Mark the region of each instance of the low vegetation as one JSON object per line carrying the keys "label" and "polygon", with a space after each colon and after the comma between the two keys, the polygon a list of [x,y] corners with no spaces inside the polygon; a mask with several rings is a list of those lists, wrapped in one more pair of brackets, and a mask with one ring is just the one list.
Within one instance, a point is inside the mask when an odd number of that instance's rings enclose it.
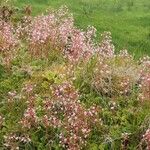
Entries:
{"label": "low vegetation", "polygon": [[6,6],[1,7],[0,34],[0,127],[0,148],[14,150],[18,149],[35,150],[63,149],[72,150],[86,149],[93,150],[108,150],[112,149],[116,150],[121,149],[138,150],[150,149],[150,56],[145,56],[137,59],[125,49],[118,52],[112,42],[111,33],[107,32],[102,33],[100,42],[97,39],[96,27],[90,26],[83,30],[79,28],[75,25],[73,16],[69,11],[67,7],[63,6],[56,10],[49,10],[44,14],[33,17],[29,6],[25,8],[21,14],[12,14],[12,8]]}

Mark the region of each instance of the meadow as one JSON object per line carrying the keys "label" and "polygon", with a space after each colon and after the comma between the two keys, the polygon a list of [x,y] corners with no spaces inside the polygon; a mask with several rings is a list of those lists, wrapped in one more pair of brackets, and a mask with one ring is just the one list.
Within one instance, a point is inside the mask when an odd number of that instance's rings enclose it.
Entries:
{"label": "meadow", "polygon": [[110,1],[100,0],[78,0],[74,1],[64,0],[60,1],[56,0],[37,0],[27,1],[19,0],[11,1],[0,1],[0,102],[0,150],[150,150],[150,58],[149,54],[150,45],[149,40],[150,18],[149,10],[150,2],[147,0]]}

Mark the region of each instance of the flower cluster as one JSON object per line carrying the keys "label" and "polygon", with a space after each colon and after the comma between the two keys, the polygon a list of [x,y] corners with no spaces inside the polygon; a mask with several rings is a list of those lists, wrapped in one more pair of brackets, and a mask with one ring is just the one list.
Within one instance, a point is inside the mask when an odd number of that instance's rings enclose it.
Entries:
{"label": "flower cluster", "polygon": [[65,53],[69,59],[69,60],[78,61],[80,59],[84,58],[85,61],[87,59],[85,58],[90,58],[91,56],[91,54],[92,56],[95,50],[96,52],[95,42],[94,44],[93,37],[95,37],[96,36],[95,31],[96,33],[96,29],[95,28],[91,26],[91,27],[89,26],[85,32],[81,30],[74,28],[74,30],[73,30],[70,38],[71,38],[70,44],[68,41],[68,43],[66,43],[71,45],[70,46],[68,49],[65,49]]}
{"label": "flower cluster", "polygon": [[99,91],[103,93],[101,94],[106,94],[110,92],[109,90],[110,86],[109,87],[111,80],[111,70],[110,66],[100,59],[99,58],[99,62],[98,60],[96,66],[94,73],[94,77],[92,83],[92,85]]}
{"label": "flower cluster", "polygon": [[58,11],[54,11],[50,13],[47,15],[42,15],[34,18],[32,22],[31,23],[30,28],[28,32],[29,36],[30,48],[31,52],[35,55],[40,55],[49,53],[50,48],[56,48],[54,49],[60,48],[62,49],[64,45],[65,45],[67,41],[67,37],[68,37],[73,27],[73,20],[72,15],[68,13],[68,9],[66,7],[62,7],[64,8],[60,8]]}
{"label": "flower cluster", "polygon": [[12,91],[8,92],[8,102],[13,102],[16,96],[17,96],[17,92],[15,91]]}
{"label": "flower cluster", "polygon": [[[94,127],[101,124],[101,120],[99,118],[99,108],[96,106],[91,106],[90,108],[86,108],[79,100],[79,95],[78,93],[72,85],[73,84],[66,83],[62,83],[64,84],[52,86],[52,94],[51,99],[47,98],[44,101],[42,105],[41,109],[43,113],[39,116],[37,116],[37,114],[39,110],[35,105],[35,101],[36,101],[34,96],[33,89],[34,86],[30,84],[25,85],[23,89],[22,88],[22,92],[24,92],[25,98],[28,103],[27,104],[27,108],[24,113],[23,117],[20,122],[22,128],[29,130],[32,128],[37,128],[41,125],[47,129],[50,128],[58,129],[60,130],[59,137],[60,141],[60,145],[68,149],[69,150],[75,150],[80,149],[86,144],[86,140],[90,134],[93,127]],[[10,93],[10,95],[15,95],[11,93]]]}
{"label": "flower cluster", "polygon": [[36,115],[35,109],[33,108],[29,108],[31,107],[27,108],[27,109],[24,114],[24,116],[21,120],[20,123],[24,129],[25,128],[30,129],[31,127],[36,125],[38,121],[38,119]]}
{"label": "flower cluster", "polygon": [[13,51],[15,48],[18,42],[18,41],[14,34],[14,30],[11,24],[9,23],[3,22],[5,21],[0,20],[0,52],[3,56],[3,63],[7,65],[9,65],[14,56],[13,55],[14,52]]}
{"label": "flower cluster", "polygon": [[141,66],[140,74],[141,74],[140,82],[139,87],[140,87],[140,91],[139,98],[142,100],[150,100],[150,58],[147,56],[140,60]]}
{"label": "flower cluster", "polygon": [[46,113],[43,119],[43,125],[48,126],[56,128],[56,127],[60,129],[61,131],[60,135],[59,136],[61,145],[69,150],[77,150],[82,148],[82,146],[86,144],[86,140],[90,133],[93,126],[100,122],[98,115],[98,111],[97,107],[93,106],[91,108],[87,109],[84,107],[82,105],[78,99],[79,99],[79,95],[71,85],[67,83],[65,83],[61,85],[55,88],[54,87],[53,95],[53,99],[51,100],[46,100],[44,105],[45,109],[45,113]]}
{"label": "flower cluster", "polygon": [[4,136],[4,140],[5,140],[4,146],[9,149],[15,150],[19,150],[19,144],[21,143],[26,144],[31,142],[31,140],[28,135],[19,135],[11,133],[11,134]]}
{"label": "flower cluster", "polygon": [[102,37],[102,41],[100,42],[98,50],[101,55],[105,57],[113,57],[114,55],[114,50],[115,52],[114,48],[114,44],[113,46],[112,41],[111,33],[109,32],[105,32],[101,35]]}
{"label": "flower cluster", "polygon": [[32,17],[28,16],[24,16],[18,24],[16,31],[16,35],[18,39],[25,39],[29,33],[31,27]]}
{"label": "flower cluster", "polygon": [[[41,15],[36,17],[32,19],[31,17],[27,16],[24,17],[18,26],[16,30],[19,39],[23,37],[25,40],[26,38],[29,43],[29,49],[32,55],[37,56],[49,56],[47,55],[50,51],[50,49],[57,49],[64,53],[67,58],[72,61],[76,61],[80,59],[81,58],[87,58],[91,56],[94,52],[95,51],[99,51],[96,49],[101,49],[101,50],[105,48],[101,45],[100,47],[102,48],[99,48],[93,40],[96,35],[96,29],[90,25],[87,29],[87,31],[85,31],[78,29],[74,26],[74,21],[72,16],[69,12],[67,8],[68,7],[62,7],[56,11],[52,11],[46,15]],[[103,42],[109,44],[108,41],[110,42],[106,36]],[[105,49],[107,48],[106,46]]]}
{"label": "flower cluster", "polygon": [[[114,54],[114,47],[111,40],[111,34],[108,32],[104,32],[101,43],[99,45],[93,40],[96,36],[96,29],[92,26],[88,26],[86,31],[81,30],[75,27],[74,24],[74,20],[72,16],[69,12],[67,8],[68,7],[62,7],[56,11],[52,11],[46,15],[41,15],[34,18],[33,18],[29,16],[25,16],[18,25],[16,31],[17,35],[19,39],[26,39],[29,44],[29,49],[32,55],[37,56],[48,56],[50,49],[57,49],[64,53],[67,58],[72,61],[77,61],[81,58],[85,58],[83,59],[90,58],[95,52],[99,52],[102,55],[106,57],[107,56],[112,57]],[[2,24],[2,30],[0,34],[4,34],[2,35],[4,42],[3,40],[2,50],[6,49],[10,49],[10,47],[15,46],[17,42],[14,36],[12,28],[7,24],[5,22],[3,26]]]}
{"label": "flower cluster", "polygon": [[[103,95],[109,95],[107,96],[116,95],[126,95],[130,94],[132,90],[136,84],[139,80],[140,76],[138,69],[131,56],[124,50],[119,53],[120,54],[113,56],[115,57],[98,57],[98,59],[95,67],[94,76],[92,81],[92,85]],[[136,77],[135,75],[136,73]]]}
{"label": "flower cluster", "polygon": [[33,92],[33,89],[37,86],[29,83],[27,85],[26,83],[22,89],[22,91],[29,94]]}
{"label": "flower cluster", "polygon": [[3,52],[7,51],[11,49],[11,50],[16,46],[17,42],[17,40],[14,35],[14,30],[12,26],[10,24],[3,21],[0,21],[0,51],[4,51]]}
{"label": "flower cluster", "polygon": [[28,83],[24,85],[24,88],[23,86],[21,93],[22,91],[22,97],[26,100],[27,108],[24,113],[24,115],[20,122],[20,123],[24,129],[25,128],[29,129],[33,126],[36,126],[38,122],[38,118],[36,114],[35,104],[35,100],[36,98],[34,92],[33,93],[35,86],[36,88],[36,85],[29,83]]}

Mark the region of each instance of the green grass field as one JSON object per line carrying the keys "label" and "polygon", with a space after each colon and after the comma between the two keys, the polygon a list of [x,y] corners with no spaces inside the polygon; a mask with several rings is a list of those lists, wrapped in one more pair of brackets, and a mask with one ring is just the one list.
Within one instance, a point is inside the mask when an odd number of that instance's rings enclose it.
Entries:
{"label": "green grass field", "polygon": [[92,0],[71,0],[73,1],[67,0],[25,0],[27,1],[21,0],[17,0],[16,5],[16,6],[21,7],[22,7],[29,4],[32,5],[34,15],[38,14],[44,11],[48,8],[57,8],[61,6],[61,5],[65,5],[69,7],[70,11],[74,14],[75,20],[76,25],[82,28],[86,28],[88,24],[89,25],[92,25],[96,27],[98,31],[98,34],[103,32],[104,31],[111,31],[113,39],[113,41],[115,45],[117,50],[123,49],[127,49],[131,52],[135,54],[136,56],[140,56],[144,54],[150,54],[150,48],[149,50],[150,44],[150,1],[148,0]]}

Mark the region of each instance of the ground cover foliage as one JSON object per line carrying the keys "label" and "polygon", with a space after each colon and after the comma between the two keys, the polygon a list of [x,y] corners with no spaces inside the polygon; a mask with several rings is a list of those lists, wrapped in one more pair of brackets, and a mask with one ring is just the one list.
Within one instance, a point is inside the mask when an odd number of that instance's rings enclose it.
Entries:
{"label": "ground cover foliage", "polygon": [[96,38],[97,34],[96,29],[92,26],[88,26],[87,29],[83,30],[75,26],[73,16],[65,5],[56,10],[52,10],[48,11],[44,14],[33,17],[31,14],[31,8],[28,6],[24,8],[21,14],[13,13],[14,8],[3,5],[1,8],[0,33],[0,128],[0,145],[1,149],[9,149],[13,150],[20,149],[34,150],[64,149],[73,150],[86,149],[97,150],[140,149],[150,149],[150,56],[145,56],[137,60],[125,49],[116,52],[112,40],[110,31],[102,33],[100,42]]}

